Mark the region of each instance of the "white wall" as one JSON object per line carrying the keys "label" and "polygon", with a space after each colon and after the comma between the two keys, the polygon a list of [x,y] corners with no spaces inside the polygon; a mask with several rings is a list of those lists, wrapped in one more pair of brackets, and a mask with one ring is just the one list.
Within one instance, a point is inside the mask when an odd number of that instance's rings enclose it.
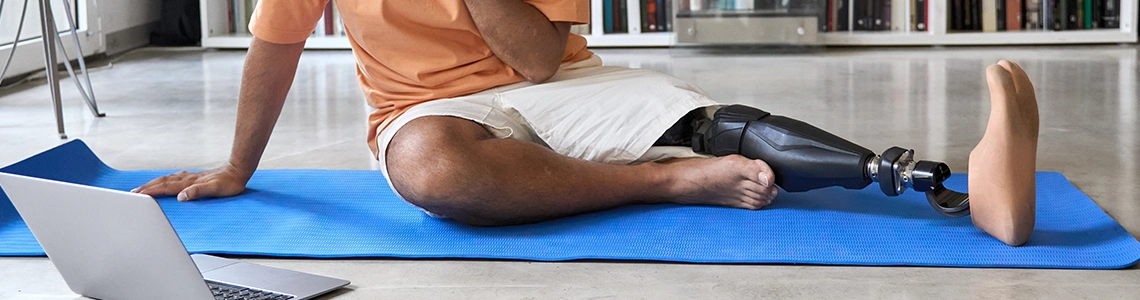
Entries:
{"label": "white wall", "polygon": [[101,18],[104,33],[112,33],[138,26],[156,22],[160,19],[161,8],[162,4],[162,0],[100,0],[94,2]]}

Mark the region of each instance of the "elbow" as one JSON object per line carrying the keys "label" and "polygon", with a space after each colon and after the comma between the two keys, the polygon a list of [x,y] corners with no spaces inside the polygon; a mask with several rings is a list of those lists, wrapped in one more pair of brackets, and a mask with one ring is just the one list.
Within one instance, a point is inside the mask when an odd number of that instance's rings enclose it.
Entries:
{"label": "elbow", "polygon": [[542,83],[550,79],[555,73],[557,69],[551,70],[542,69],[540,70],[535,70],[527,72],[519,72],[528,82],[539,84],[537,83]]}
{"label": "elbow", "polygon": [[518,73],[528,81],[536,84],[545,82],[554,76],[557,72],[561,62],[556,60],[554,63],[546,63],[538,66],[516,70]]}

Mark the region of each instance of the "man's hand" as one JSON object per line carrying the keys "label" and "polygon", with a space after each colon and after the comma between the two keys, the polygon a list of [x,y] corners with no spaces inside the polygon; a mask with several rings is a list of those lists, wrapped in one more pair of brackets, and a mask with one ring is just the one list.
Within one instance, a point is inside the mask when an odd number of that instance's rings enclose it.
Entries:
{"label": "man's hand", "polygon": [[167,196],[176,194],[179,201],[189,201],[207,197],[217,198],[234,196],[242,193],[250,176],[240,173],[229,167],[223,167],[217,169],[196,173],[185,171],[164,176],[153,180],[133,190],[133,192],[155,196]]}
{"label": "man's hand", "polygon": [[570,22],[552,22],[538,9],[520,0],[465,0],[466,5],[479,32],[494,55],[515,70],[530,82],[539,83],[545,81],[554,75],[561,63],[565,50],[570,28]]}
{"label": "man's hand", "polygon": [[265,149],[273,129],[283,107],[286,96],[294,77],[299,59],[304,47],[304,42],[292,44],[274,44],[255,37],[251,43],[243,70],[233,147],[229,163],[224,167],[199,173],[182,172],[158,178],[132,191],[155,196],[178,195],[178,200],[183,201],[198,199],[204,197],[226,197],[240,194],[256,168]]}

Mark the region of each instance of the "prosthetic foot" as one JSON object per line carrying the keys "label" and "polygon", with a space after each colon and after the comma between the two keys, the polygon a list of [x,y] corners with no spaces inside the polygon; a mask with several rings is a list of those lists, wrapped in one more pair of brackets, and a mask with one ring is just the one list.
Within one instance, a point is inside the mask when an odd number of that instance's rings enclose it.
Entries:
{"label": "prosthetic foot", "polygon": [[949,167],[945,163],[912,159],[915,151],[898,147],[892,147],[877,155],[870,150],[852,143],[804,122],[781,116],[777,116],[758,109],[740,105],[734,105],[719,109],[711,120],[698,121],[692,139],[692,148],[697,152],[719,156],[738,154],[749,158],[764,160],[775,172],[775,183],[786,191],[798,192],[833,186],[839,186],[849,189],[862,189],[876,181],[887,196],[897,196],[909,189],[925,193],[930,205],[941,214],[951,217],[961,217],[969,214],[969,196],[945,188],[941,183],[952,175]]}

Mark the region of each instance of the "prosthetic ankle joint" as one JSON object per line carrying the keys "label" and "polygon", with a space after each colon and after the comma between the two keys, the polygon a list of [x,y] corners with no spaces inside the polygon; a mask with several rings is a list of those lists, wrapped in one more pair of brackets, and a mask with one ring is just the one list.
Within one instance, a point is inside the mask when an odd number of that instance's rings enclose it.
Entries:
{"label": "prosthetic ankle joint", "polygon": [[719,109],[711,120],[698,121],[692,139],[693,151],[719,156],[734,154],[765,161],[775,172],[775,183],[786,191],[798,192],[833,186],[841,186],[848,189],[861,189],[877,181],[882,192],[889,196],[897,196],[909,189],[925,193],[929,204],[940,213],[952,217],[961,217],[969,214],[969,194],[959,193],[945,188],[941,183],[952,175],[949,167],[945,163],[913,159],[913,150],[893,146],[878,155],[871,151],[804,122],[781,116],[777,116],[758,109],[740,105],[733,105]]}

